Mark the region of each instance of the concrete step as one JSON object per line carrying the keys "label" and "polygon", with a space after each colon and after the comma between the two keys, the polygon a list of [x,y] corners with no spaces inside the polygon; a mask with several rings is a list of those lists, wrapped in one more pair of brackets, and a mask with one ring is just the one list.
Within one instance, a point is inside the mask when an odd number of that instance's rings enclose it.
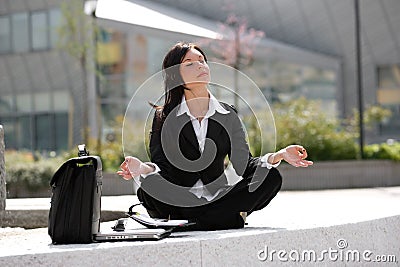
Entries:
{"label": "concrete step", "polygon": [[[190,232],[174,233],[168,238],[158,241],[112,242],[71,245],[52,245],[46,228],[27,230],[19,228],[0,228],[0,266],[109,266],[113,265],[126,266],[263,266],[267,264],[292,266],[296,264],[310,266],[313,262],[323,266],[364,266],[366,262],[381,259],[392,262],[390,266],[398,266],[400,255],[400,187],[387,188],[285,192],[280,192],[267,208],[248,217],[248,224],[244,229],[206,232]],[[116,209],[124,210],[135,200],[134,196],[104,198],[104,206],[110,205]],[[101,223],[101,230],[110,227],[114,222]],[[9,208],[18,205],[7,202]],[[18,209],[24,206],[21,201]]]}
{"label": "concrete step", "polygon": [[7,266],[154,266],[264,266],[268,264],[292,266],[296,263],[308,266],[314,263],[318,263],[324,266],[363,266],[368,263],[374,265],[371,261],[382,259],[398,266],[400,254],[399,242],[400,238],[400,216],[394,216],[365,222],[317,228],[292,230],[263,227],[250,227],[240,230],[232,230],[208,232],[196,232],[174,233],[171,237],[158,241],[116,242],[98,243],[83,245],[51,245],[45,228],[30,230],[29,235],[22,230],[10,232],[5,229],[1,229],[1,239],[13,239],[13,245],[8,243],[7,250],[3,247],[0,251],[0,266]]}

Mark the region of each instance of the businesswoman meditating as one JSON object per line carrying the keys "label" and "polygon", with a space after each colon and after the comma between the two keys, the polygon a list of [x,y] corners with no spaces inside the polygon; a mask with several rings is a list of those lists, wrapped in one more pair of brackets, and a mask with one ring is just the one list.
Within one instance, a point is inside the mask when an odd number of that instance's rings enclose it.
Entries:
{"label": "businesswoman meditating", "polygon": [[[141,184],[136,194],[152,218],[189,219],[197,224],[188,227],[192,230],[213,230],[239,228],[245,227],[245,215],[261,209],[268,205],[281,188],[282,177],[276,168],[283,159],[295,167],[307,167],[313,163],[306,160],[307,151],[301,145],[292,145],[273,153],[269,153],[261,157],[254,157],[250,154],[243,127],[234,107],[219,101],[209,92],[210,72],[205,53],[196,45],[189,43],[178,43],[166,54],[162,66],[165,90],[165,102],[163,106],[156,106],[150,137],[150,146],[151,162],[144,163],[135,157],[127,155],[118,174],[127,180],[138,176]],[[228,185],[224,172],[224,159],[228,156],[236,173],[243,178],[234,185]]]}

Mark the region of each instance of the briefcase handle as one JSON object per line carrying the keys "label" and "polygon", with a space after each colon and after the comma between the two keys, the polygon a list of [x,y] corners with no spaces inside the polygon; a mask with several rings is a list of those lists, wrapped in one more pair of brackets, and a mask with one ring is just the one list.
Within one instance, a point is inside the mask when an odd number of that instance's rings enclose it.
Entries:
{"label": "briefcase handle", "polygon": [[82,145],[78,145],[78,157],[87,156],[89,156],[89,152],[86,149],[86,148],[85,144],[80,144]]}

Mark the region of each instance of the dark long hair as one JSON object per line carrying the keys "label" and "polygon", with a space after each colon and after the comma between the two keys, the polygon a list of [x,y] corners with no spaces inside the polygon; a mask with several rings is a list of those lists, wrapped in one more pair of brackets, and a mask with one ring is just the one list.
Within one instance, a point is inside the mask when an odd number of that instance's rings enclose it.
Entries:
{"label": "dark long hair", "polygon": [[185,85],[179,70],[179,66],[187,53],[191,48],[198,50],[203,56],[205,61],[208,62],[204,53],[196,44],[190,43],[179,42],[171,48],[164,58],[162,65],[162,69],[164,82],[165,97],[165,101],[163,107],[162,117],[165,118],[176,106],[180,104],[182,97],[184,94],[184,90],[188,90]]}

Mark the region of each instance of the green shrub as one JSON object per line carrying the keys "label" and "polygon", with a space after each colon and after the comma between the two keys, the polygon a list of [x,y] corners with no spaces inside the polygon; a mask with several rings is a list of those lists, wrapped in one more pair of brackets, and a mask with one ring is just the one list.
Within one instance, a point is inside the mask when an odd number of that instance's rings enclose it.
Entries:
{"label": "green shrub", "polygon": [[[124,159],[122,151],[122,146],[120,142],[111,142],[107,141],[100,144],[95,140],[90,140],[86,147],[90,155],[95,155],[100,157],[102,162],[102,167],[103,171],[114,171],[118,170],[120,165]],[[78,156],[78,150],[77,146],[64,153],[62,153],[62,157],[65,161],[71,158]]]}
{"label": "green shrub", "polygon": [[344,129],[341,125],[339,120],[333,117],[329,117],[322,110],[320,103],[316,101],[312,101],[301,98],[282,104],[275,104],[273,107],[277,132],[277,150],[291,144],[301,144],[306,148],[309,154],[309,158],[313,160],[334,160],[355,159],[357,156],[356,133]]}
{"label": "green shrub", "polygon": [[400,161],[400,142],[396,142],[392,144],[383,143],[381,144],[376,144],[368,145],[364,147],[364,154],[366,159],[388,159],[398,161]]}
{"label": "green shrub", "polygon": [[[352,117],[342,120],[329,116],[323,111],[323,107],[320,102],[308,100],[304,98],[300,98],[284,103],[280,103],[272,105],[272,110],[274,114],[276,131],[276,149],[280,149],[292,144],[300,144],[307,148],[309,154],[309,158],[313,160],[338,160],[355,159],[359,157],[359,146],[357,141],[359,137],[358,113],[355,110]],[[385,159],[400,160],[400,146],[398,142],[393,144],[379,144],[365,146],[365,157],[368,159]],[[258,127],[254,116],[249,116],[244,118],[249,139],[250,147],[253,155],[257,155],[264,154],[269,151],[261,151],[261,142]],[[368,106],[364,112],[364,124],[367,130],[371,128],[376,123],[384,120],[391,116],[391,111],[378,106]],[[263,142],[270,142],[274,140],[274,136],[265,136]],[[269,143],[264,143],[263,149],[274,147]]]}
{"label": "green shrub", "polygon": [[35,157],[32,153],[23,151],[18,152],[16,151],[6,151],[5,155],[6,169],[6,181],[8,186],[13,186],[24,185],[32,191],[49,185],[50,180],[56,170],[62,162],[62,158],[43,158],[37,155]]}
{"label": "green shrub", "polygon": [[[150,129],[143,130],[145,126],[143,122],[130,123],[127,121],[124,122],[124,141],[125,147],[122,146],[122,137],[121,130],[123,123],[124,116],[117,116],[114,121],[114,125],[112,125],[112,131],[114,134],[113,140],[104,140],[101,142],[97,139],[90,139],[86,145],[86,147],[90,154],[100,156],[103,167],[103,171],[115,172],[119,169],[120,165],[124,160],[124,155],[134,156],[144,161],[148,161],[149,159],[147,150],[149,141],[148,138]],[[77,145],[68,151],[63,153],[64,160],[77,156],[78,152]],[[143,141],[143,134],[137,134],[143,131],[146,135]]]}

